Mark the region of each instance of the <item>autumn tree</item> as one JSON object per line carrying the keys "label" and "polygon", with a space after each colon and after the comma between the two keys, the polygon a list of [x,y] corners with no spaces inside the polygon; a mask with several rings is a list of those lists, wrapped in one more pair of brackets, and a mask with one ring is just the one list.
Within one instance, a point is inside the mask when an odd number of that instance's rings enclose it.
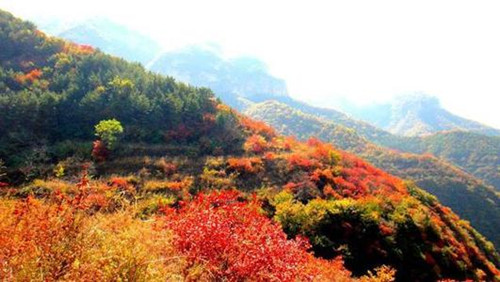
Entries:
{"label": "autumn tree", "polygon": [[108,120],[103,120],[98,123],[95,127],[95,135],[99,137],[100,139],[108,149],[112,149],[119,137],[123,132],[123,128],[121,124],[118,120],[114,119]]}

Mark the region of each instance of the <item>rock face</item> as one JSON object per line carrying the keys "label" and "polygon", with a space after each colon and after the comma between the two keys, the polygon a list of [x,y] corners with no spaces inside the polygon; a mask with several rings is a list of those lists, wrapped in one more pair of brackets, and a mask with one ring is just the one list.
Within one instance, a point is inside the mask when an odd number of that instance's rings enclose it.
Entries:
{"label": "rock face", "polygon": [[413,94],[399,97],[389,104],[373,105],[364,107],[346,106],[344,110],[356,117],[369,122],[390,132],[395,134],[407,136],[419,136],[449,130],[459,130],[488,135],[500,135],[500,130],[486,126],[477,122],[466,119],[453,114],[444,109],[437,98],[423,94]]}
{"label": "rock face", "polygon": [[288,97],[288,92],[285,81],[271,75],[263,62],[253,57],[242,57],[231,59],[224,59],[218,53],[212,49],[198,46],[194,46],[177,51],[164,53],[151,63],[149,67],[152,71],[171,76],[182,81],[187,82],[196,86],[211,88],[215,93],[219,97],[225,102],[236,108],[240,109],[245,106],[244,100],[249,100],[253,102],[257,102],[282,97]]}

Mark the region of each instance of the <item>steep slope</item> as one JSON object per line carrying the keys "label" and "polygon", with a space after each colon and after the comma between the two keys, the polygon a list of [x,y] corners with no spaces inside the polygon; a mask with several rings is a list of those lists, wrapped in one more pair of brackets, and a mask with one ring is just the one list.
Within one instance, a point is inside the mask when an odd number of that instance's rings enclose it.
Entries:
{"label": "steep slope", "polygon": [[369,122],[394,134],[409,136],[417,136],[449,130],[457,130],[468,131],[480,134],[500,136],[500,130],[486,126],[477,122],[466,119],[453,114],[444,109],[437,98],[422,94],[414,94],[395,98],[392,102],[387,104],[371,105],[357,107],[353,105],[344,105],[343,110],[357,118]]}
{"label": "steep slope", "polygon": [[[70,280],[101,276],[105,280],[151,280],[151,274],[158,280],[225,280],[260,279],[283,280],[287,278],[350,281],[349,273],[335,257],[343,257],[347,268],[357,276],[375,268],[392,275],[383,264],[393,268],[399,280],[436,280],[441,278],[491,280],[499,276],[500,258],[493,246],[470,226],[424,191],[368,164],[358,158],[312,138],[306,143],[278,135],[270,127],[240,115],[216,100],[210,90],[196,88],[147,72],[141,67],[104,54],[91,48],[47,37],[32,25],[0,11],[0,68],[1,79],[0,110],[9,114],[0,116],[2,158],[7,158],[7,181],[23,176],[19,185],[1,185],[0,257],[2,261],[1,280]],[[111,146],[103,136],[94,142],[93,159],[88,155],[94,139],[94,126],[102,121],[118,125],[124,135],[120,143]],[[84,164],[83,172],[74,168]]]}
{"label": "steep slope", "polygon": [[472,176],[446,162],[440,160],[428,155],[417,155],[409,153],[403,153],[375,145],[359,135],[352,129],[347,128],[330,120],[307,114],[281,103],[274,101],[269,101],[253,105],[243,113],[251,117],[266,122],[275,128],[282,134],[295,136],[302,140],[315,136],[326,142],[330,142],[338,148],[352,152],[366,159],[376,166],[405,179],[410,179],[414,181],[425,190],[437,196],[440,201],[450,207],[462,217],[470,221],[473,226],[479,230],[498,246],[500,245],[500,237],[497,231],[500,226],[500,193],[494,191],[494,188],[486,185]]}
{"label": "steep slope", "polygon": [[81,44],[90,45],[100,49],[105,52],[125,59],[134,62],[139,62],[145,65],[152,60],[155,56],[161,52],[161,47],[158,43],[147,36],[105,18],[94,18],[67,28],[56,35],[62,38]]}
{"label": "steep slope", "polygon": [[192,46],[176,51],[168,52],[161,55],[152,62],[149,67],[152,71],[171,76],[197,86],[209,87],[226,103],[233,107],[240,109],[244,107],[242,98],[252,101],[260,101],[278,97],[288,97],[288,92],[284,80],[271,76],[265,64],[257,59],[250,57],[240,57],[229,59],[224,59],[214,49],[209,46]]}
{"label": "steep slope", "polygon": [[419,154],[430,153],[462,169],[487,183],[493,186],[500,191],[499,181],[500,177],[498,152],[500,148],[500,142],[498,137],[477,134],[472,132],[454,131],[440,132],[420,137],[410,137],[395,135],[362,121],[357,120],[339,111],[312,106],[289,98],[282,98],[277,100],[287,105],[304,113],[310,114],[331,121],[336,124],[352,129],[362,137],[377,145],[406,152]]}
{"label": "steep slope", "polygon": [[495,187],[500,191],[500,137],[480,135],[471,132],[457,131],[448,131],[446,132],[441,132],[416,139],[409,142],[398,144],[396,148],[405,151],[419,153],[430,153],[457,165],[461,167],[468,172],[484,180]]}

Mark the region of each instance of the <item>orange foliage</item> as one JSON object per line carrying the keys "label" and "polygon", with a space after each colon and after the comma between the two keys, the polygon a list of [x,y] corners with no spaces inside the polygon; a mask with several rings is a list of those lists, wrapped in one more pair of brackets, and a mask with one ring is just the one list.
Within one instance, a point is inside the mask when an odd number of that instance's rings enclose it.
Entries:
{"label": "orange foliage", "polygon": [[331,185],[325,185],[325,187],[323,189],[323,193],[326,198],[331,197],[335,199],[339,199],[342,198],[340,194],[339,194],[333,189]]}
{"label": "orange foliage", "polygon": [[91,54],[95,52],[95,50],[92,46],[83,44],[78,44],[70,42],[65,42],[63,49],[63,52],[68,53],[76,54],[80,55],[84,55]]}
{"label": "orange foliage", "polygon": [[231,169],[235,170],[239,172],[253,173],[258,172],[261,168],[262,170],[262,161],[260,158],[254,157],[252,158],[229,158],[228,161],[228,168]]}
{"label": "orange foliage", "polygon": [[191,186],[193,182],[191,178],[186,178],[184,179],[179,181],[175,181],[169,182],[166,184],[167,188],[172,191],[181,191],[185,189],[187,189]]}
{"label": "orange foliage", "polygon": [[296,153],[292,153],[288,158],[288,162],[290,167],[293,168],[297,167],[305,170],[309,170],[313,168],[321,166],[320,165],[320,164],[317,160],[311,159],[301,154]]}
{"label": "orange foliage", "polygon": [[389,236],[393,234],[394,234],[394,229],[389,226],[383,223],[381,223],[379,227],[381,234],[385,236]]}
{"label": "orange foliage", "polygon": [[264,159],[270,161],[275,159],[276,157],[276,155],[272,152],[266,152],[264,155]]}
{"label": "orange foliage", "polygon": [[298,143],[297,139],[295,137],[291,136],[287,136],[284,141],[283,144],[283,149],[289,151],[296,147]]}
{"label": "orange foliage", "polygon": [[242,124],[244,128],[255,134],[259,134],[266,137],[270,139],[276,136],[276,133],[274,129],[265,123],[260,121],[256,121],[247,117],[243,117],[241,120],[241,124]]}
{"label": "orange foliage", "polygon": [[122,188],[126,188],[128,185],[128,181],[126,179],[118,177],[114,177],[116,178],[112,178],[110,181],[111,186],[114,186]]}
{"label": "orange foliage", "polygon": [[216,107],[217,111],[222,112],[230,112],[232,111],[230,107],[227,105],[219,103],[219,104],[216,105]]}
{"label": "orange foliage", "polygon": [[0,261],[2,265],[0,272],[0,281],[13,281],[16,274],[22,271],[25,266],[34,263],[43,266],[50,277],[58,277],[65,272],[67,265],[72,263],[83,246],[76,243],[79,224],[74,208],[66,203],[45,205],[29,196],[25,201],[17,203],[13,211],[0,206],[1,213],[10,213],[10,217],[0,224]]}
{"label": "orange foliage", "polygon": [[36,80],[38,80],[42,75],[43,74],[41,70],[37,69],[34,69],[29,72],[23,75],[17,75],[15,79],[18,83],[23,84],[28,83],[26,82],[32,83]]}
{"label": "orange foliage", "polygon": [[334,183],[334,179],[335,177],[331,169],[317,169],[311,174],[310,179],[313,181],[317,183],[321,182],[326,183]]}
{"label": "orange foliage", "polygon": [[267,140],[266,142],[265,138],[260,135],[256,134],[254,134],[248,138],[244,145],[244,147],[245,151],[254,153],[259,154],[263,153],[268,147]]}
{"label": "orange foliage", "polygon": [[323,143],[316,139],[312,139],[312,138],[307,142],[310,146],[314,147],[314,150],[311,155],[314,158],[323,162],[327,164],[332,164],[337,161],[340,157],[340,156],[335,150],[331,144]]}

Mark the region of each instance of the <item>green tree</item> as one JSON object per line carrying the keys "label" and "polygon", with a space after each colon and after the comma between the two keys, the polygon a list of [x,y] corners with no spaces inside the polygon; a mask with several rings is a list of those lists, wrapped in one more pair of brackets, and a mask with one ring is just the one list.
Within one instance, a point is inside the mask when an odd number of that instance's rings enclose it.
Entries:
{"label": "green tree", "polygon": [[123,128],[121,124],[118,120],[114,119],[108,120],[103,120],[98,123],[95,127],[95,135],[99,137],[105,144],[108,149],[112,149],[118,139],[119,135],[123,134]]}
{"label": "green tree", "polygon": [[4,176],[5,178],[6,173],[5,172],[6,166],[5,168],[4,163],[2,159],[0,159],[0,181]]}

